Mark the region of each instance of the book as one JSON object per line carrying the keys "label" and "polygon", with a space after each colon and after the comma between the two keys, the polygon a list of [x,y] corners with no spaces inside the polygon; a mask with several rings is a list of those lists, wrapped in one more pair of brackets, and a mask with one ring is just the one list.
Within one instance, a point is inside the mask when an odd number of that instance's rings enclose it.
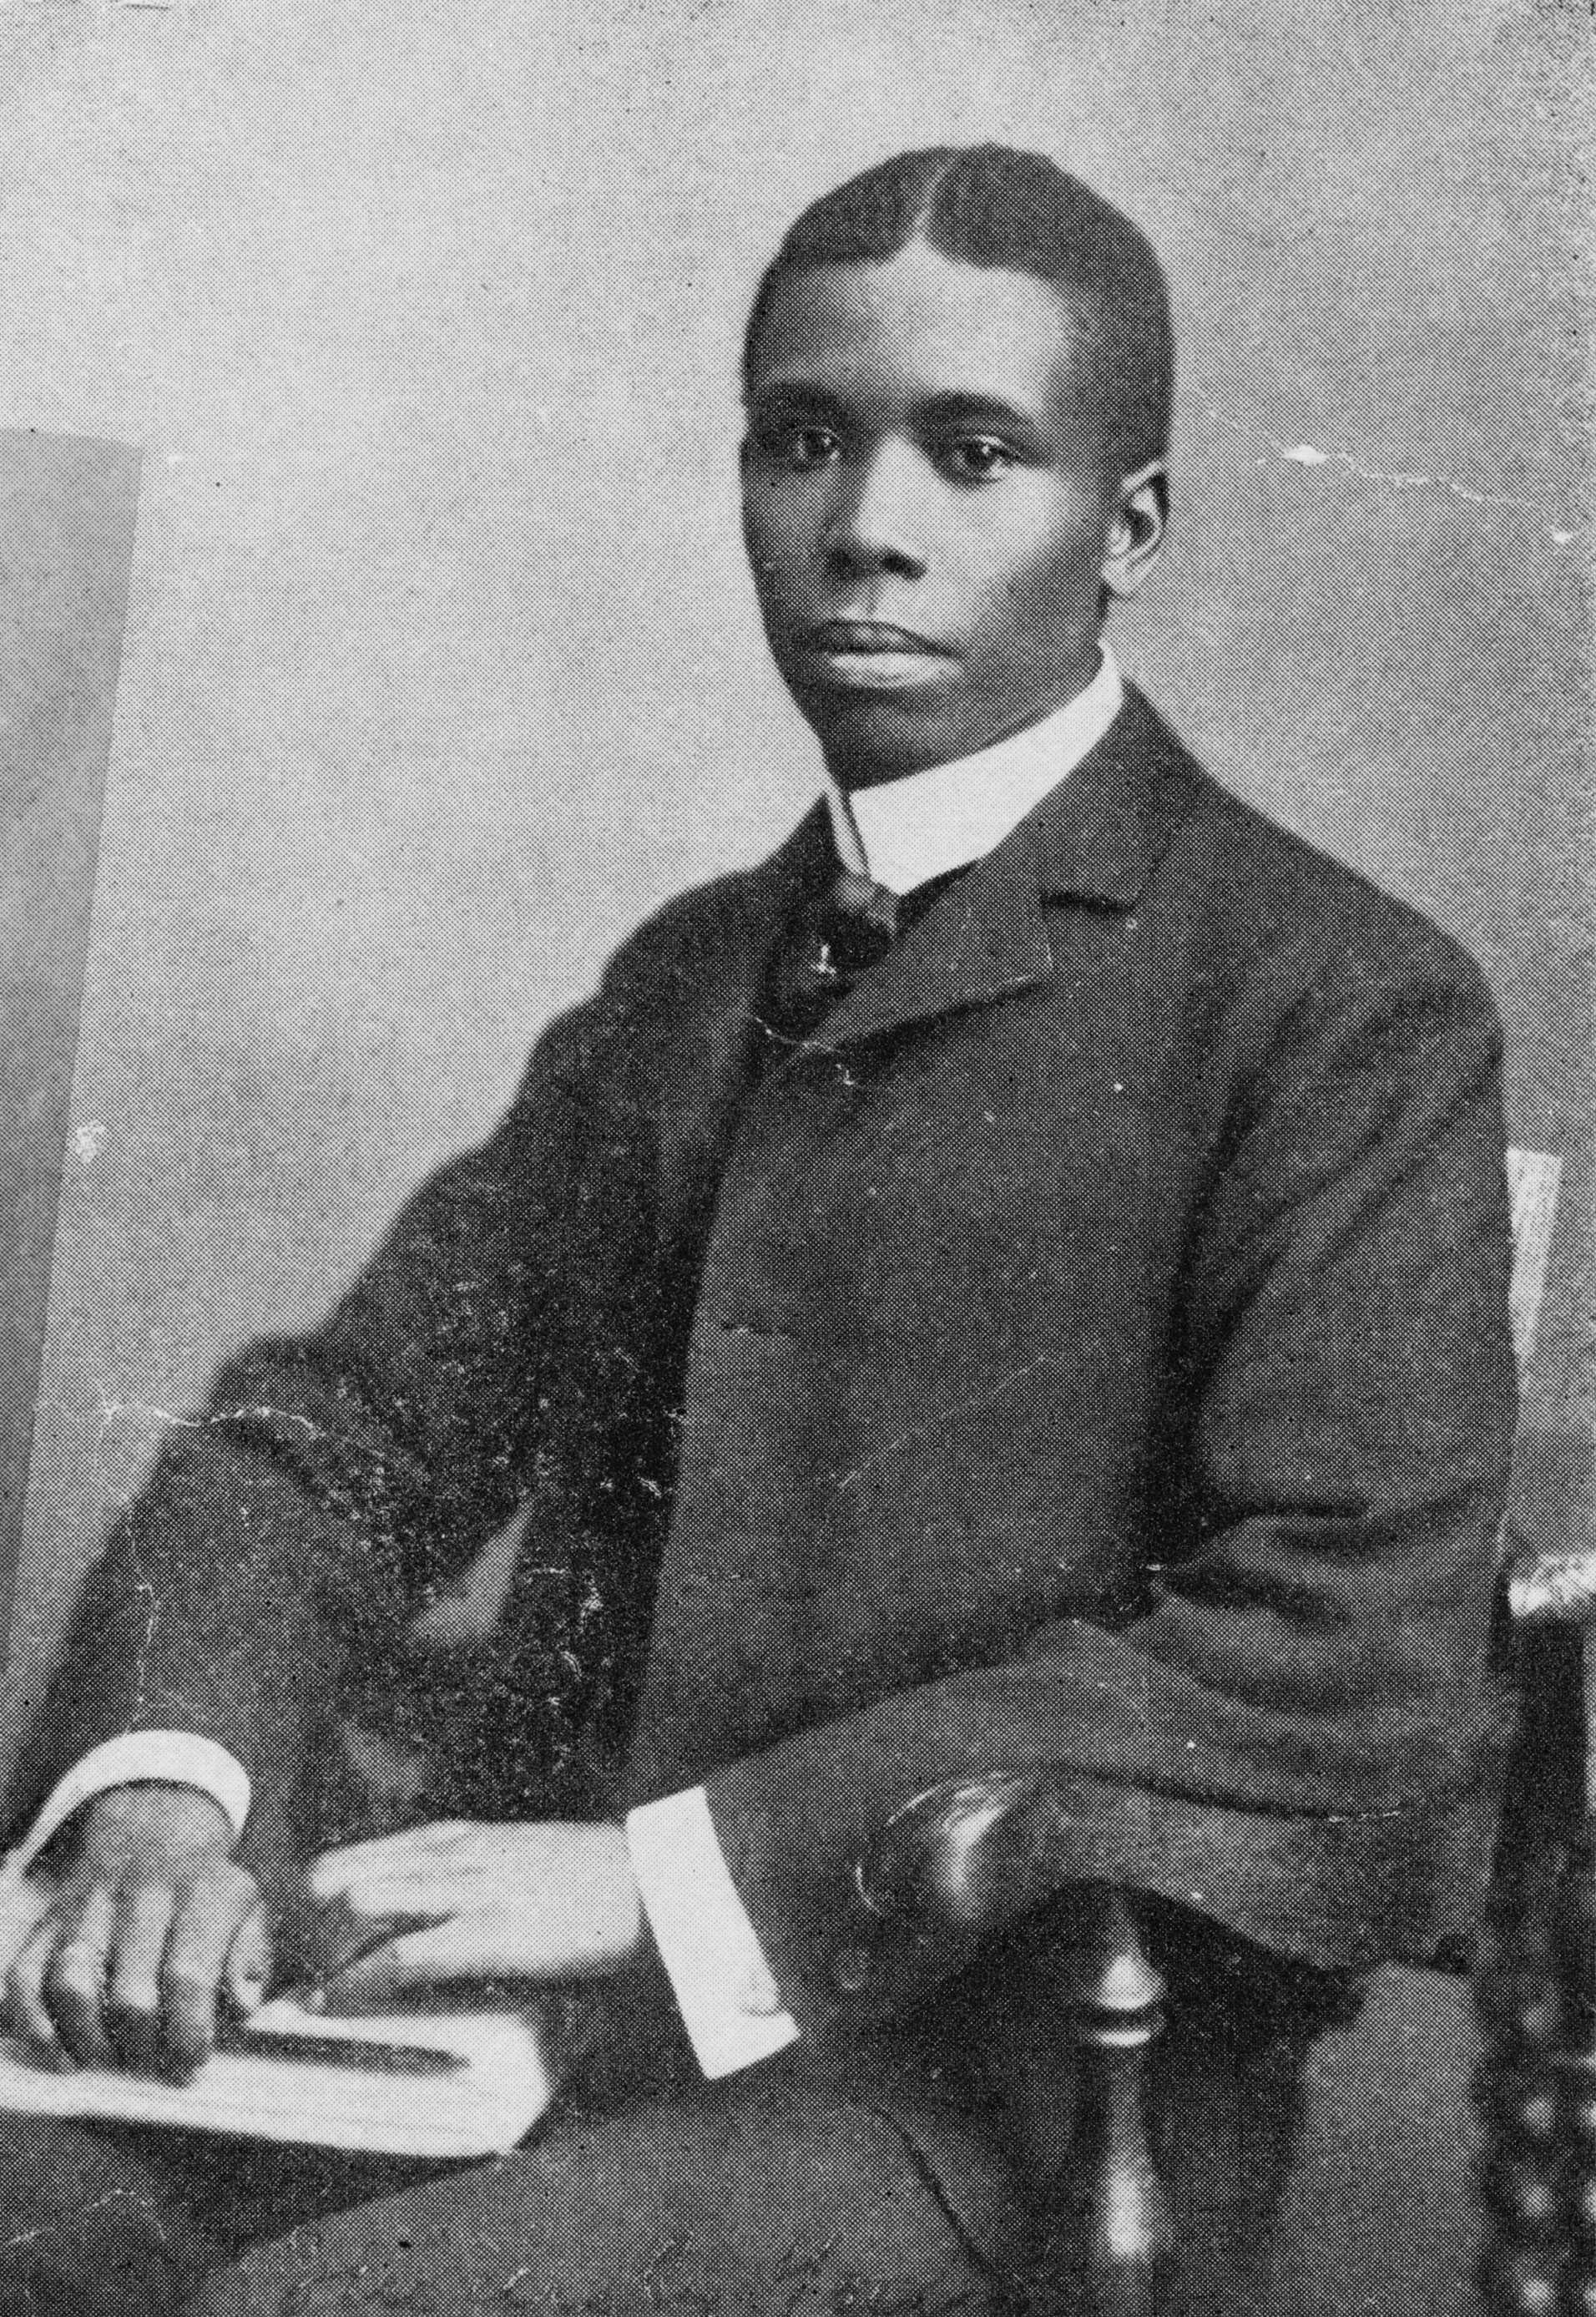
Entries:
{"label": "book", "polygon": [[525,2136],[550,2104],[553,2084],[535,2017],[506,2010],[455,2011],[333,2020],[285,1997],[269,2002],[225,2038],[188,2082],[177,2083],[116,2070],[55,2066],[19,2044],[0,2039],[0,2110],[27,2115],[168,2126],[305,2146],[451,2161],[508,2152]]}
{"label": "book", "polygon": [[[303,2146],[447,2161],[507,2153],[546,2113],[556,2089],[546,2018],[535,2009],[458,2007],[357,2017],[325,2014],[284,1993],[225,2029],[217,2048],[185,2083],[118,2070],[58,2065],[18,2041],[0,2037],[0,2112],[185,2129]],[[0,1958],[8,1963],[45,1899],[37,1886],[0,1879]]]}

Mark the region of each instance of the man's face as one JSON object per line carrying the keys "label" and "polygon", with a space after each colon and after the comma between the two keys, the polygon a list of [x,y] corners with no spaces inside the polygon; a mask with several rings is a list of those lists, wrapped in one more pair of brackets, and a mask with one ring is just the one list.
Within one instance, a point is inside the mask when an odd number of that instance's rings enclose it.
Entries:
{"label": "man's face", "polygon": [[745,534],[767,634],[777,665],[840,780],[861,787],[973,753],[1037,720],[1080,691],[1096,667],[1103,585],[1115,586],[1115,541],[1125,495],[1103,478],[1073,390],[1074,321],[1055,291],[1027,274],[953,262],[918,243],[890,261],[804,268],[779,283],[753,350],[743,462]]}

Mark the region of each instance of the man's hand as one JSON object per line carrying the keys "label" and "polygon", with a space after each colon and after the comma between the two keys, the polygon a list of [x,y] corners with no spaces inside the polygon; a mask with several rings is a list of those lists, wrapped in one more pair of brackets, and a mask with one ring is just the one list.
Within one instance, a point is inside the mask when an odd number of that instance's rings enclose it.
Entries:
{"label": "man's hand", "polygon": [[241,2012],[258,2003],[271,1959],[256,1880],[232,1858],[235,1835],[226,1814],[210,1797],[183,1785],[141,1783],[111,1789],[86,1806],[70,1869],[11,1967],[4,1995],[8,2026],[35,2048],[86,2063],[186,2076],[203,2060],[215,2040],[218,1998],[224,1993]]}
{"label": "man's hand", "polygon": [[363,1923],[378,1936],[385,1920],[406,1919],[422,1925],[393,1937],[326,1982],[325,1997],[329,2009],[382,2008],[421,1989],[465,1981],[543,1981],[606,1975],[623,1970],[643,1948],[644,1915],[623,1833],[616,1826],[558,1822],[447,1823],[431,1825],[329,1851],[314,1864],[308,1880],[311,1897],[356,1938]]}

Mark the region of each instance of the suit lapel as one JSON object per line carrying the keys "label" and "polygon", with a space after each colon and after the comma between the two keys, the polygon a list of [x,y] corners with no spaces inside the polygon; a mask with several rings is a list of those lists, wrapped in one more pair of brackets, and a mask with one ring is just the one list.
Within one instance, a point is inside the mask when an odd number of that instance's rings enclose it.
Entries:
{"label": "suit lapel", "polygon": [[941,897],[871,972],[862,977],[827,1017],[810,1045],[831,1050],[1015,994],[1049,976],[1054,963],[1044,903],[1064,899],[1121,910],[1136,907],[1191,793],[1190,763],[1145,699],[1135,691],[1102,740],[1009,836]]}
{"label": "suit lapel", "polygon": [[723,888],[726,902],[713,944],[691,960],[691,980],[681,991],[682,1040],[672,1048],[668,1095],[661,1106],[659,1160],[660,1232],[667,1255],[700,1224],[704,1201],[712,1202],[737,1109],[760,1056],[756,1050],[763,1035],[757,1006],[777,944],[793,911],[837,866],[826,809],[818,803],[773,856]]}
{"label": "suit lapel", "polygon": [[840,1049],[912,1024],[1017,993],[1050,975],[1054,962],[1028,837],[1018,830],[941,897],[869,971],[860,977],[828,1015],[808,1042],[811,1049]]}

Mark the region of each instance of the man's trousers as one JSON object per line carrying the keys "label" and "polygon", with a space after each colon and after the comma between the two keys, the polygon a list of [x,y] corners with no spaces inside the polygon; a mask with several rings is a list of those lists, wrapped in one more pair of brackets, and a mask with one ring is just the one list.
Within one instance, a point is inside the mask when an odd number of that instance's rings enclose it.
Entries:
{"label": "man's trousers", "polygon": [[[668,2093],[580,2094],[550,2128],[508,2159],[441,2169],[270,2150],[167,2134],[67,2128],[0,2119],[0,2311],[4,2317],[504,2317],[522,2309],[570,2317],[995,2317],[1025,2296],[1057,2196],[1039,2177],[1035,2151],[1057,2133],[1069,2100],[1066,2061],[1054,2067],[1038,2047],[972,2053],[971,2019],[950,1995],[948,2096],[923,2073],[912,2095],[888,2068],[877,2084],[818,2068],[801,2048],[718,2085],[681,2078]],[[1271,2225],[1290,2162],[1306,2050],[1334,2012],[1320,1977],[1271,1966],[1253,1950],[1239,1973],[1231,1943],[1202,1939],[1180,1961],[1168,2032],[1157,2047],[1151,2104],[1178,2238],[1169,2317],[1259,2317],[1269,2309]],[[1021,2131],[1003,2110],[1013,2095],[1030,2110]]]}

